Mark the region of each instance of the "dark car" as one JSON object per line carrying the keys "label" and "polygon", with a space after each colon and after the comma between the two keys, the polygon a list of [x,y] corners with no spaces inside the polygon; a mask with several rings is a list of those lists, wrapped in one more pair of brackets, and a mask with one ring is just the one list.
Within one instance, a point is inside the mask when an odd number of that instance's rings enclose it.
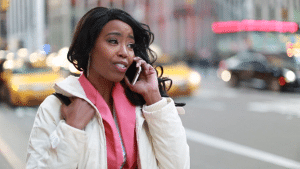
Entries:
{"label": "dark car", "polygon": [[245,83],[250,84],[250,86],[260,86],[259,88],[269,89],[275,91],[282,91],[293,90],[299,87],[300,81],[299,62],[298,58],[294,57],[288,57],[287,54],[282,53],[280,54],[262,54],[257,52],[249,51],[244,51],[246,52],[241,52],[227,59],[220,62],[218,71],[218,75],[231,86],[235,87],[239,86],[242,82]]}

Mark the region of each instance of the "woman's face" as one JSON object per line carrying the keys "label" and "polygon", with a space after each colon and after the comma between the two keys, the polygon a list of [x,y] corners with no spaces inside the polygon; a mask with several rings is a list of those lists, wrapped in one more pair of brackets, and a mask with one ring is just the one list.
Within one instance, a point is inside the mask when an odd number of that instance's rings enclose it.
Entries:
{"label": "woman's face", "polygon": [[122,21],[118,20],[112,20],[107,23],[103,28],[99,35],[91,52],[89,76],[97,76],[94,78],[104,78],[110,81],[115,82],[120,82],[125,76],[126,71],[133,61],[134,55],[133,45],[135,42],[132,28],[126,23]]}

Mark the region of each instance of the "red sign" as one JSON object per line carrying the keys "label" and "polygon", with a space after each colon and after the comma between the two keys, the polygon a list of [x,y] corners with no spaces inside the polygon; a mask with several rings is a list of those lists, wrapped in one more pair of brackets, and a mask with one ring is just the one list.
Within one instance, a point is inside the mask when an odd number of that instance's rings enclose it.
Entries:
{"label": "red sign", "polygon": [[244,20],[242,21],[237,21],[217,22],[213,22],[212,27],[212,31],[215,33],[220,34],[229,33],[233,33],[245,31],[251,31],[270,32],[276,32],[285,33],[289,32],[290,33],[294,33],[298,30],[299,26],[296,22],[286,22],[271,20],[272,21],[264,20]]}

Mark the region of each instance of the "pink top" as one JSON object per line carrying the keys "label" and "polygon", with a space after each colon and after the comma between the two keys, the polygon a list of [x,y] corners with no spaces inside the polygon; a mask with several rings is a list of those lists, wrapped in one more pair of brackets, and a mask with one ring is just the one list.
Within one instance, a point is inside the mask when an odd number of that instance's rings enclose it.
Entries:
{"label": "pink top", "polygon": [[121,140],[122,139],[126,154],[126,162],[123,168],[126,169],[136,168],[137,164],[137,146],[135,130],[135,122],[136,118],[135,111],[135,106],[130,103],[125,94],[124,89],[120,83],[116,83],[112,91],[112,95],[114,102],[114,109],[117,119],[118,126],[120,130],[120,136],[118,130],[116,124],[114,120],[113,114],[110,110],[109,107],[100,94],[88,80],[83,74],[79,77],[79,81],[84,90],[87,97],[97,108],[102,118],[105,129],[106,140],[107,150],[107,161],[109,169],[118,169],[122,166],[123,160],[123,150]]}

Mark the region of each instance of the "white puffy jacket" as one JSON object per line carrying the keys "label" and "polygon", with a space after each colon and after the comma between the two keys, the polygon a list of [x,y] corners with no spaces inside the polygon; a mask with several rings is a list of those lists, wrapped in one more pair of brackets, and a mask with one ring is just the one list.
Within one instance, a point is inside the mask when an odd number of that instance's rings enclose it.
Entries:
{"label": "white puffy jacket", "polygon": [[[28,146],[27,163],[27,168],[40,168],[73,169],[77,168],[82,169],[107,169],[107,159],[106,140],[103,122],[99,112],[93,104],[87,98],[83,89],[80,84],[77,77],[70,76],[63,81],[53,86],[57,92],[69,97],[74,96],[84,99],[94,107],[96,112],[94,117],[88,124],[84,130],[80,130],[67,125],[60,115],[60,108],[61,104],[60,100],[53,95],[47,97],[40,106],[37,113],[31,133]],[[164,98],[166,103],[161,107],[149,107],[151,106],[136,107],[136,129],[138,149],[138,169],[186,169],[190,168],[189,146],[188,146],[184,128],[173,101],[171,98]]]}

